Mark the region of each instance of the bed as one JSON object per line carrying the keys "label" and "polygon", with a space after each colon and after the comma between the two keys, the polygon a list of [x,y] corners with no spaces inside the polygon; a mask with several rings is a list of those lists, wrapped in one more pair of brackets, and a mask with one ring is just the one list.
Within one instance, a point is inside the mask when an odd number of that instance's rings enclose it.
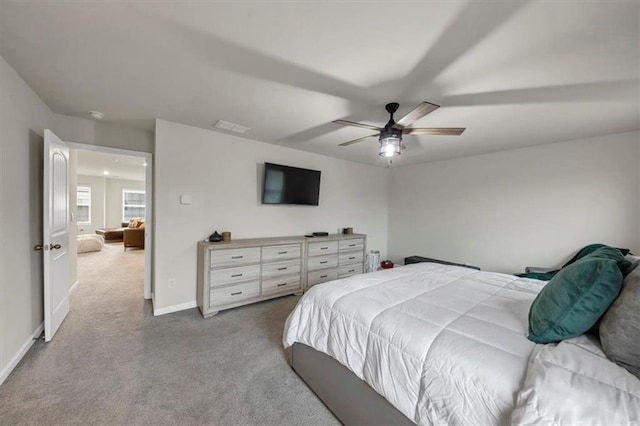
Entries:
{"label": "bed", "polygon": [[[344,424],[496,424],[582,421],[584,415],[606,415],[606,423],[617,420],[623,423],[640,420],[640,380],[605,358],[594,340],[584,337],[552,345],[537,345],[526,338],[528,309],[545,282],[516,276],[432,263],[420,263],[374,273],[355,276],[314,287],[303,296],[287,320],[283,339],[284,347],[293,347],[292,366]],[[570,410],[564,408],[571,397],[565,395],[578,380],[602,401],[609,397],[610,410],[590,412],[583,395],[577,392]],[[562,386],[547,377],[551,367],[566,372]],[[597,395],[596,388],[606,395]],[[559,398],[544,398],[552,394]]]}

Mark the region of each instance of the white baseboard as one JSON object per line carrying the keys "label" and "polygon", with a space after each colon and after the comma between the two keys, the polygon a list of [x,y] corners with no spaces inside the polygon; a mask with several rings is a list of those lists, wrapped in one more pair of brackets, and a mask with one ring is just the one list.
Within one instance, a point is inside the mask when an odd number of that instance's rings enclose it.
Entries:
{"label": "white baseboard", "polygon": [[77,281],[73,284],[69,290],[69,294],[73,293],[78,288],[79,280]]}
{"label": "white baseboard", "polygon": [[5,367],[0,371],[0,385],[6,380],[13,370],[35,342],[34,339],[39,337],[42,333],[44,329],[44,323],[41,323],[37,328],[27,340],[20,348]]}
{"label": "white baseboard", "polygon": [[156,308],[155,303],[155,297],[154,300],[154,316],[157,316],[167,314],[197,307],[197,301],[192,301],[176,305],[174,305],[162,308]]}

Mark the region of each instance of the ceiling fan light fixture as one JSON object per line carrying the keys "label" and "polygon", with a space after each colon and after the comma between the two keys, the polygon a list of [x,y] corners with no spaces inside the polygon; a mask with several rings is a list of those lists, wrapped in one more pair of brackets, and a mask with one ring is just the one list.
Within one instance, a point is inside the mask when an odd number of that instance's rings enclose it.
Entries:
{"label": "ceiling fan light fixture", "polygon": [[391,157],[395,156],[400,155],[401,143],[402,139],[396,136],[388,136],[380,138],[380,146],[379,155],[385,157]]}
{"label": "ceiling fan light fixture", "polygon": [[397,129],[393,128],[391,123],[389,123],[380,134],[379,140],[380,146],[379,155],[385,157],[391,157],[395,156],[400,155],[402,136],[402,131]]}

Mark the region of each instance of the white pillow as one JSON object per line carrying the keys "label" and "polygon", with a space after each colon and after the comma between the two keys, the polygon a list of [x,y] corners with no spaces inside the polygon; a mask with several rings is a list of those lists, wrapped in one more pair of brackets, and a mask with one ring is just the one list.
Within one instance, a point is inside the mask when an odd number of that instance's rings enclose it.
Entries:
{"label": "white pillow", "polygon": [[592,336],[582,335],[556,344],[536,345],[529,362],[526,378],[517,398],[517,405],[511,416],[512,425],[535,425],[540,424],[569,425],[627,425],[640,423],[640,380],[628,371],[607,359],[596,338]]}

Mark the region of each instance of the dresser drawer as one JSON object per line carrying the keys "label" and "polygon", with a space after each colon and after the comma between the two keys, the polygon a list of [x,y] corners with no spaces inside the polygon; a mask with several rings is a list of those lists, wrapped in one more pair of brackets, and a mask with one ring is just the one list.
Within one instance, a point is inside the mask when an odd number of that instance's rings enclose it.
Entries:
{"label": "dresser drawer", "polygon": [[210,257],[210,267],[233,266],[260,262],[261,252],[259,247],[252,247],[248,248],[226,249],[215,250],[211,250]]}
{"label": "dresser drawer", "polygon": [[308,245],[308,256],[316,256],[337,253],[338,249],[338,241],[326,241],[324,242],[310,242]]}
{"label": "dresser drawer", "polygon": [[260,264],[252,265],[229,268],[224,268],[212,270],[210,272],[210,286],[213,287],[241,282],[245,281],[256,280],[260,278]]}
{"label": "dresser drawer", "polygon": [[364,240],[362,239],[349,239],[345,240],[340,240],[339,243],[339,248],[340,252],[347,251],[356,251],[360,250],[360,251],[364,250]]}
{"label": "dresser drawer", "polygon": [[330,270],[316,271],[308,272],[307,279],[307,284],[309,287],[317,284],[325,282],[334,280],[338,278],[338,273],[337,269],[328,269]]}
{"label": "dresser drawer", "polygon": [[340,266],[344,265],[362,263],[364,259],[364,255],[362,251],[357,252],[352,252],[340,253],[339,258],[339,264]]}
{"label": "dresser drawer", "polygon": [[344,278],[352,275],[359,274],[363,273],[363,265],[361,264],[354,264],[356,265],[351,265],[341,266],[338,270],[338,277],[340,278]]}
{"label": "dresser drawer", "polygon": [[282,277],[273,278],[267,279],[262,279],[262,295],[268,294],[284,292],[292,292],[297,291],[301,289],[301,283],[300,274],[295,275],[290,275]]}
{"label": "dresser drawer", "polygon": [[324,256],[308,257],[307,268],[310,271],[337,267],[338,263],[338,257],[335,253],[334,255]]}
{"label": "dresser drawer", "polygon": [[210,290],[210,306],[221,306],[230,304],[257,297],[260,295],[260,284],[258,280],[253,282],[221,287]]}
{"label": "dresser drawer", "polygon": [[291,244],[287,245],[283,245],[269,246],[262,247],[262,258],[263,262],[267,262],[274,261],[290,259],[296,259],[301,257],[301,244]]}
{"label": "dresser drawer", "polygon": [[299,274],[301,270],[301,264],[299,259],[297,260],[291,260],[280,262],[266,263],[262,265],[262,278],[274,277],[278,277],[297,273]]}

